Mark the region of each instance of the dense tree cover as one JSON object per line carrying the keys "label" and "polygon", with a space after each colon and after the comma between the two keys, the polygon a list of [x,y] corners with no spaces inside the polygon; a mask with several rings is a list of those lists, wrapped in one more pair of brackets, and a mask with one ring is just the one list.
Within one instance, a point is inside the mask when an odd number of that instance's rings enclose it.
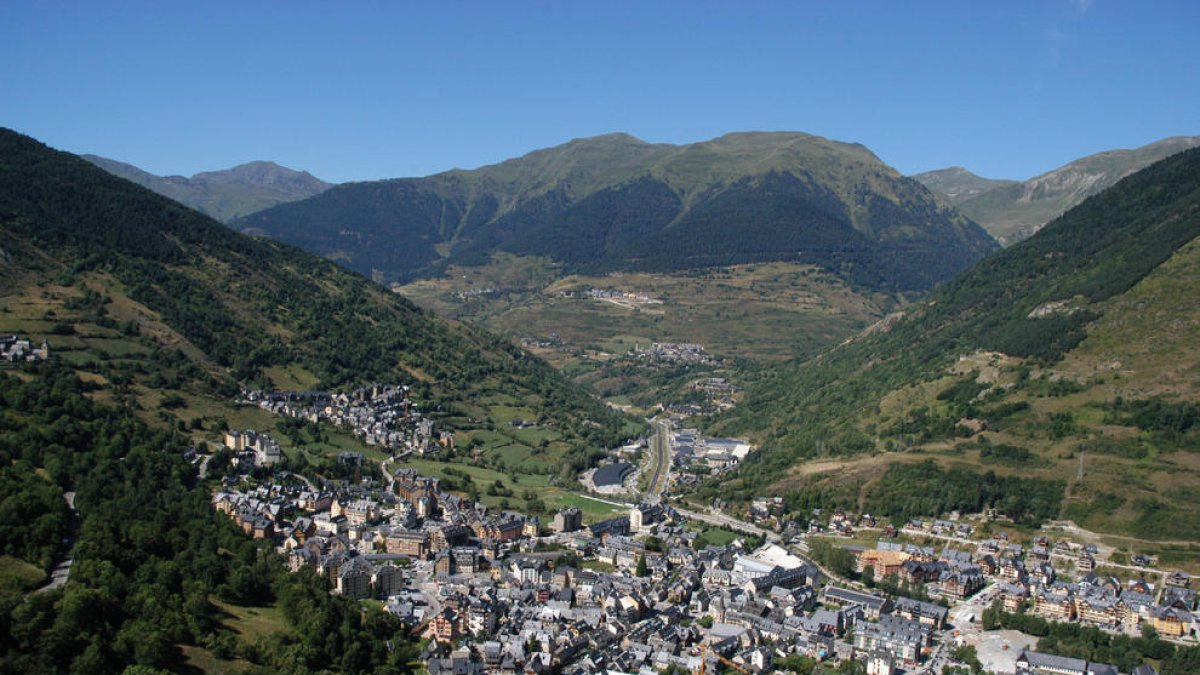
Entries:
{"label": "dense tree cover", "polygon": [[[571,441],[610,446],[622,440],[622,428],[629,419],[568,382],[543,361],[479,329],[443,321],[391,292],[328,261],[278,242],[252,239],[66,153],[57,152],[12,131],[0,130],[0,233],[68,265],[59,282],[72,283],[84,272],[103,272],[115,277],[135,300],[147,306],[238,382],[262,381],[263,368],[296,363],[319,377],[321,386],[332,388],[371,381],[417,380],[419,394],[438,403],[500,390],[541,409]],[[43,259],[42,263],[46,274],[57,269]]]}
{"label": "dense tree cover", "polygon": [[961,467],[941,468],[932,459],[917,463],[894,463],[867,494],[866,511],[875,514],[883,514],[901,520],[956,511],[975,513],[990,508],[1020,523],[1035,525],[1058,516],[1065,484],[1061,481],[996,475],[993,471],[982,473]]}
{"label": "dense tree cover", "polygon": [[1156,637],[1151,628],[1138,637],[1106,632],[1097,627],[1083,624],[1054,622],[1021,612],[1013,613],[1004,611],[998,600],[981,617],[984,631],[1000,628],[1016,630],[1039,637],[1036,649],[1041,652],[1117,665],[1121,672],[1130,672],[1139,665],[1151,659],[1159,662],[1159,672],[1163,675],[1188,675],[1200,671],[1200,646],[1178,646]]}
{"label": "dense tree cover", "polygon": [[[231,521],[211,508],[207,491],[195,486],[194,469],[180,457],[184,439],[146,426],[126,411],[96,405],[86,397],[83,385],[67,370],[44,366],[38,379],[24,383],[12,376],[0,376],[0,399],[4,411],[0,453],[6,465],[45,468],[58,503],[64,486],[74,488],[81,522],[70,580],[64,589],[25,595],[14,589],[0,591],[0,673],[59,672],[119,673],[129,664],[175,670],[182,664],[178,644],[204,645],[218,654],[242,656],[272,672],[306,672],[328,668],[356,672],[373,672],[385,666],[403,670],[414,654],[397,621],[374,611],[365,614],[357,603],[329,595],[326,582],[311,575],[289,575],[268,545],[247,539]],[[268,639],[266,644],[239,649],[210,598],[214,595],[230,603],[258,605],[279,600],[294,631],[292,635]],[[32,528],[19,539],[28,545],[13,549],[24,558],[43,565],[42,549],[57,544],[63,528]]]}
{"label": "dense tree cover", "polygon": [[827,539],[821,538],[811,539],[808,553],[810,558],[830,572],[843,578],[851,578],[855,573],[855,555],[847,549],[837,545]]}
{"label": "dense tree cover", "polygon": [[[1095,318],[1096,303],[1126,291],[1187,242],[1200,235],[1200,151],[1190,151],[1171,157],[1131,176],[1049,224],[1033,237],[991,256],[939,288],[929,300],[911,309],[906,317],[881,330],[804,363],[741,373],[748,383],[745,402],[714,422],[713,432],[729,434],[758,434],[764,451],[751,454],[738,472],[748,495],[773,482],[800,459],[821,455],[846,455],[879,447],[857,427],[863,417],[874,414],[885,395],[902,387],[941,377],[959,355],[991,349],[1053,362],[1085,336],[1087,322]],[[954,417],[929,413],[926,420],[937,423],[936,433],[953,432]],[[950,405],[970,394],[969,384],[948,394],[944,400]],[[979,407],[982,414],[1019,413],[1001,406]],[[1057,302],[1066,302],[1059,311],[1034,312]]]}
{"label": "dense tree cover", "polygon": [[1200,427],[1200,406],[1190,402],[1171,403],[1158,398],[1139,400],[1116,399],[1109,407],[1108,422],[1134,426],[1145,431],[1154,432],[1175,439],[1179,438]]}

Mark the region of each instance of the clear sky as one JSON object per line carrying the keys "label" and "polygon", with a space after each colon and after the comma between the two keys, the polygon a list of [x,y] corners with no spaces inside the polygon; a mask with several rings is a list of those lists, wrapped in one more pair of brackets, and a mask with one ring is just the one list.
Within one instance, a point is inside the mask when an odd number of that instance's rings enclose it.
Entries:
{"label": "clear sky", "polygon": [[472,168],[580,137],[622,130],[651,142],[687,143],[742,130],[797,130],[862,143],[904,174],[959,164],[990,177],[1027,178],[1094,151],[1141,145],[1167,136],[1200,134],[1200,1],[1020,0],[766,2],[755,0],[672,2],[647,0],[442,2],[160,1],[83,2],[7,0],[0,9],[0,122],[61,149],[124,160],[157,174],[186,174],[267,158],[332,181],[423,175],[455,167]]}

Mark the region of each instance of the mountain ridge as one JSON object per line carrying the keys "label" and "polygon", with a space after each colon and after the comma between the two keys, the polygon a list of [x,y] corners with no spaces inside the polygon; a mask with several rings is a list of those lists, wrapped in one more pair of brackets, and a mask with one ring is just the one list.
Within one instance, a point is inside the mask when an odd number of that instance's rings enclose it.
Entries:
{"label": "mountain ridge", "polygon": [[[447,264],[481,264],[497,251],[549,256],[577,270],[671,269],[780,260],[819,263],[855,281],[906,290],[927,288],[995,247],[980,228],[936,200],[926,188],[888,167],[863,145],[844,143],[797,132],[740,132],[688,145],[650,144],[624,133],[579,139],[474,170],[454,170],[427,177],[347,184],[310,199],[274,207],[234,221],[235,227],[276,237],[337,260],[382,281],[401,281],[438,274]],[[895,254],[917,249],[920,260],[895,260]],[[893,270],[870,279],[874,266]],[[806,238],[811,228],[816,240],[811,246]],[[839,241],[826,240],[837,229]]]}
{"label": "mountain ridge", "polygon": [[147,172],[131,164],[95,155],[79,155],[84,159],[114,175],[127,179],[224,222],[278,204],[305,198],[318,194],[332,186],[307,172],[294,170],[269,161],[251,161],[223,170],[198,172],[189,177],[180,175],[160,176]]}
{"label": "mountain ridge", "polygon": [[[103,380],[139,384],[138,392],[154,399],[156,390],[186,388],[189,395],[215,397],[226,404],[239,387],[282,388],[276,377],[311,387],[337,388],[370,382],[402,381],[440,410],[448,428],[469,427],[469,418],[489,418],[489,406],[480,404],[465,412],[461,402],[487,398],[546,411],[561,438],[549,446],[583,464],[593,448],[617,442],[627,420],[567,381],[543,361],[473,326],[440,318],[333,263],[279,242],[248,237],[133,183],[114,176],[73,155],[53,149],[13,131],[0,129],[0,231],[12,261],[0,270],[8,282],[1,297],[36,313],[3,313],[15,330],[74,337],[55,338],[77,352],[70,358],[100,369]],[[175,374],[165,380],[148,371],[129,373],[111,359],[112,343],[149,337]],[[142,352],[146,347],[121,344],[121,352]]]}
{"label": "mountain ridge", "polygon": [[[1200,489],[1200,475],[1192,470],[1200,445],[1196,424],[1200,390],[1187,375],[1200,367],[1200,354],[1185,338],[1200,326],[1200,311],[1190,301],[1200,284],[1200,148],[1163,159],[1091,197],[1028,238],[980,262],[898,316],[809,361],[782,366],[753,378],[744,403],[714,423],[714,433],[755,434],[764,448],[740,469],[737,478],[700,494],[783,494],[797,506],[820,503],[905,515],[919,509],[923,515],[982,506],[973,501],[905,502],[891,488],[903,482],[912,496],[934,491],[949,471],[965,470],[982,482],[987,474],[1014,477],[1037,501],[1014,506],[1027,523],[1065,516],[1105,532],[1173,541],[1172,523],[1191,521],[1197,510],[1188,490]],[[1057,482],[1059,496],[1050,504],[1048,480]],[[1079,471],[1081,453],[1090,458],[1086,474]]]}
{"label": "mountain ridge", "polygon": [[[1172,136],[1137,148],[1107,150],[1083,157],[1023,181],[1006,181],[982,190],[961,190],[971,183],[971,179],[946,180],[949,169],[918,174],[912,177],[944,197],[965,215],[977,222],[1002,243],[1010,244],[1030,235],[1043,225],[1092,195],[1156,161],[1190,148],[1200,145],[1200,136]],[[973,184],[978,187],[984,185],[977,181]],[[994,180],[975,177],[982,181]]]}

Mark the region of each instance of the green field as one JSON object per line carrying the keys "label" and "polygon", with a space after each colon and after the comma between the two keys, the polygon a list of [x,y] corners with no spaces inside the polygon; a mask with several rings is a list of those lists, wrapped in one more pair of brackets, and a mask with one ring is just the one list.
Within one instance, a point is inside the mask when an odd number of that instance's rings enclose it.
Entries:
{"label": "green field", "polygon": [[[616,273],[604,276],[556,276],[556,267],[544,260],[538,273],[531,272],[539,260],[498,254],[486,267],[452,267],[443,278],[418,281],[397,289],[403,295],[442,314],[470,320],[515,338],[560,336],[564,348],[535,350],[561,367],[585,359],[606,360],[628,353],[636,344],[652,342],[699,342],[711,353],[727,357],[778,359],[814,354],[838,342],[882,316],[893,300],[859,295],[816,267],[785,263],[742,265],[699,274]],[[627,306],[580,296],[580,291],[590,287],[644,294],[662,303]],[[501,288],[501,292],[463,299],[459,294],[481,288]]]}
{"label": "green field", "polygon": [[[519,509],[524,506],[523,492],[531,489],[547,507],[547,513],[540,514],[546,523],[556,511],[573,506],[580,508],[587,523],[594,522],[626,513],[628,509],[611,505],[550,484],[550,476],[518,473],[513,476],[485,467],[423,459],[410,459],[401,464],[415,469],[423,475],[442,478],[447,478],[446,469],[452,469],[469,475],[479,491],[479,500],[491,508],[498,508],[503,499],[507,499],[511,508]],[[498,480],[504,489],[513,491],[513,496],[505,497],[486,494],[486,489]],[[459,480],[452,476],[450,480]]]}
{"label": "green field", "polygon": [[244,607],[223,602],[214,598],[210,600],[219,608],[223,616],[222,623],[236,633],[240,639],[248,644],[252,644],[259,638],[274,634],[290,634],[291,630],[283,616],[282,609],[276,606],[258,607]]}
{"label": "green field", "polygon": [[0,555],[0,589],[14,589],[22,591],[26,591],[36,588],[45,583],[47,576],[43,570],[34,565],[14,557],[6,555]]}

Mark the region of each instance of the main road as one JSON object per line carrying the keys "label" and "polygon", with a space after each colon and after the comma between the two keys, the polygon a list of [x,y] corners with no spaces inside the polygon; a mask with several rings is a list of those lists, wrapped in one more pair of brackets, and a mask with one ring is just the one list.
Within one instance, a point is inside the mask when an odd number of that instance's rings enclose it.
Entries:
{"label": "main road", "polygon": [[671,454],[670,427],[669,421],[656,419],[651,421],[655,431],[650,440],[650,478],[644,498],[647,503],[656,504],[660,502],[669,482]]}

